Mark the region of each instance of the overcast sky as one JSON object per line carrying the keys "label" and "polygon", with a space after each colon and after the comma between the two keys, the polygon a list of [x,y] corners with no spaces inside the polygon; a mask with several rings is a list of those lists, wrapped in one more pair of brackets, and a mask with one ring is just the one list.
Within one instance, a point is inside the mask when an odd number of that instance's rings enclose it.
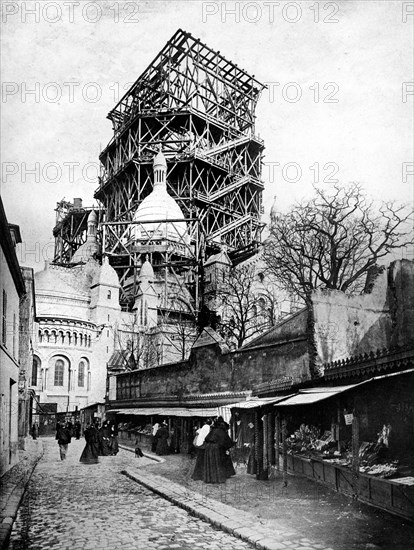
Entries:
{"label": "overcast sky", "polygon": [[111,124],[106,115],[127,88],[141,73],[178,28],[183,28],[268,85],[258,104],[256,131],[265,141],[264,198],[266,223],[275,194],[281,211],[294,201],[309,195],[314,181],[328,187],[336,178],[343,184],[358,180],[375,199],[413,201],[413,177],[412,173],[413,89],[412,59],[414,14],[412,2],[389,1],[283,2],[205,2],[197,1],[105,2],[44,2],[2,2],[2,81],[1,146],[2,178],[1,193],[9,222],[19,224],[24,244],[20,246],[20,262],[41,270],[45,257],[53,255],[52,231],[55,221],[56,202],[63,198],[83,197],[84,205],[91,205],[97,184],[98,154],[111,138]]}

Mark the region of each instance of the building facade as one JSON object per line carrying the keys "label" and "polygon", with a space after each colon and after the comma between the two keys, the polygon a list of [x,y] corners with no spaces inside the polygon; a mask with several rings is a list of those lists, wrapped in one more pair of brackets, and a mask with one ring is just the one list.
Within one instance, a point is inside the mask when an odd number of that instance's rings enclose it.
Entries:
{"label": "building facade", "polygon": [[0,309],[2,316],[0,346],[0,453],[1,457],[0,466],[0,475],[2,475],[18,461],[18,425],[20,368],[19,353],[20,301],[26,293],[25,285],[18,261],[15,248],[17,244],[21,242],[19,227],[8,223],[1,199],[0,200],[0,232],[2,236],[0,251]]}
{"label": "building facade", "polygon": [[39,418],[41,431],[48,424],[54,424],[58,413],[75,413],[85,406],[104,400],[106,388],[106,370],[107,364],[115,348],[117,328],[120,320],[119,291],[118,277],[105,257],[101,264],[96,258],[98,247],[96,240],[96,215],[93,210],[88,217],[88,239],[78,250],[68,267],[46,264],[44,269],[35,275],[37,310],[37,326],[30,386],[34,393],[37,413],[45,418]]}

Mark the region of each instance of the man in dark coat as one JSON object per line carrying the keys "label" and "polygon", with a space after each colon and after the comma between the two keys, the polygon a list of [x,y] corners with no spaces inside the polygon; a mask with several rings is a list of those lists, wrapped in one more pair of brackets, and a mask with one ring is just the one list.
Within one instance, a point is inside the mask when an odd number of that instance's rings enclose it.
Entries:
{"label": "man in dark coat", "polygon": [[61,460],[65,460],[68,448],[68,445],[71,441],[71,433],[66,424],[60,424],[60,422],[57,426],[56,438],[58,442],[60,452],[60,456]]}

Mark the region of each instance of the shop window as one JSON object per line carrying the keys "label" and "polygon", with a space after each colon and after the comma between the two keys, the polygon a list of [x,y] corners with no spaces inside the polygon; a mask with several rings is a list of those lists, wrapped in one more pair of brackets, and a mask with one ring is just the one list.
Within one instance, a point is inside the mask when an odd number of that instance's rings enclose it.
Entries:
{"label": "shop window", "polygon": [[63,360],[59,359],[57,359],[55,363],[54,381],[54,385],[57,386],[63,386],[64,370],[64,364]]}

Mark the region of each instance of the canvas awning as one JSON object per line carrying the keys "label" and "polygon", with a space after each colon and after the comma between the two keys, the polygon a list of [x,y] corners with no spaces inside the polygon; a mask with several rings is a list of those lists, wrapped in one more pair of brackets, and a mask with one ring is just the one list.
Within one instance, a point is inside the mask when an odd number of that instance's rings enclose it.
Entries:
{"label": "canvas awning", "polygon": [[218,411],[217,406],[213,408],[140,408],[118,409],[107,410],[108,413],[115,413],[125,415],[139,415],[150,416],[154,415],[184,417],[213,417],[218,416]]}
{"label": "canvas awning", "polygon": [[226,407],[233,408],[248,409],[257,408],[266,405],[272,405],[277,403],[280,401],[286,399],[291,396],[273,396],[275,397],[261,398],[251,399],[249,400],[231,404]]}
{"label": "canvas awning", "polygon": [[312,388],[304,390],[300,390],[300,392],[274,405],[277,407],[312,404],[329,398],[344,392],[357,386],[358,384],[353,385],[332,387],[333,388]]}
{"label": "canvas awning", "polygon": [[296,394],[275,404],[275,407],[280,407],[300,405],[307,405],[319,402],[355,388],[361,386],[365,385],[374,381],[410,373],[414,371],[414,369],[408,369],[406,370],[374,377],[360,383],[343,386],[325,387],[319,387],[302,389]]}

